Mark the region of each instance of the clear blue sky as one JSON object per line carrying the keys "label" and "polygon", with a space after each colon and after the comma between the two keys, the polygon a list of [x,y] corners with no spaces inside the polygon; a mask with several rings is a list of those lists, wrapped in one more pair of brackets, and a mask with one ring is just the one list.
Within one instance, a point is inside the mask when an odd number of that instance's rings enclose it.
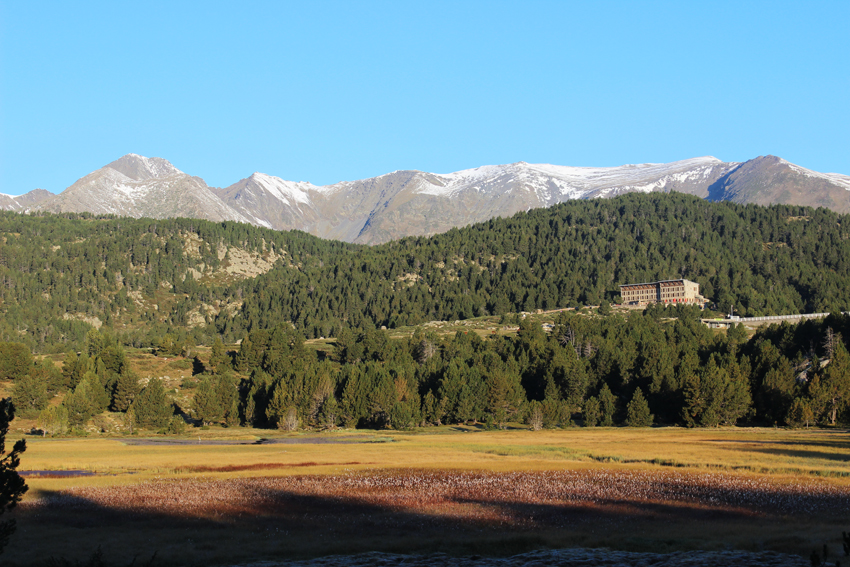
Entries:
{"label": "clear blue sky", "polygon": [[850,174],[850,1],[788,2],[544,2],[451,1],[315,2],[51,2],[0,0],[0,192],[17,195],[38,187],[58,193],[79,178],[128,152],[161,157],[214,186],[227,186],[257,171],[292,180],[326,184],[409,168],[442,173],[483,165],[521,161],[582,166],[671,161],[705,155],[736,162],[771,153],[817,171]]}

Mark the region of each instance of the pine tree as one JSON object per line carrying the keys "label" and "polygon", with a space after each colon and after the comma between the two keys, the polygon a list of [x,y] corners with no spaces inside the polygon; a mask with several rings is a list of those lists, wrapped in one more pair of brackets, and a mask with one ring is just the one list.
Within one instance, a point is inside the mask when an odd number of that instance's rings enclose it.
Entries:
{"label": "pine tree", "polygon": [[229,359],[226,354],[225,349],[220,337],[216,337],[211,350],[210,363],[211,368],[215,373],[220,374],[230,369]]}
{"label": "pine tree", "polygon": [[25,345],[21,343],[9,342],[0,342],[0,378],[5,379],[16,380],[27,374],[32,364],[32,355],[29,348]]}
{"label": "pine tree", "polygon": [[248,427],[256,427],[256,410],[255,391],[253,388],[248,394],[246,400],[244,413],[245,423],[244,425]]}
{"label": "pine tree", "polygon": [[68,415],[68,422],[70,426],[75,427],[83,426],[95,413],[95,408],[92,400],[93,396],[92,387],[88,380],[83,379],[71,393],[67,394],[62,403],[66,410]]}
{"label": "pine tree", "polygon": [[821,378],[821,391],[820,395],[825,401],[826,415],[830,425],[835,425],[840,412],[850,400],[850,357],[841,340],[834,340],[833,355]]}
{"label": "pine tree", "polygon": [[223,413],[215,382],[213,378],[209,376],[204,376],[197,388],[192,403],[192,408],[197,419],[201,420],[202,424],[210,423],[222,417]]}
{"label": "pine tree", "polygon": [[75,352],[72,351],[67,353],[65,357],[62,371],[63,379],[63,385],[67,388],[71,389],[75,388],[78,382],[76,378],[76,370],[78,363],[78,358]]}
{"label": "pine tree", "polygon": [[614,419],[616,411],[617,398],[610,390],[607,384],[604,384],[598,395],[601,413],[599,425],[605,427],[609,427],[614,425]]}
{"label": "pine tree", "polygon": [[235,426],[239,424],[239,406],[237,397],[233,397],[229,407],[224,416],[224,420],[227,426]]}
{"label": "pine tree", "polygon": [[428,390],[423,398],[422,406],[423,422],[425,424],[429,424],[440,425],[442,416],[437,415],[438,402],[431,389]]}
{"label": "pine tree", "polygon": [[133,372],[126,370],[119,377],[115,385],[113,392],[111,406],[113,411],[122,412],[126,412],[134,400],[141,390],[138,378]]}
{"label": "pine tree", "polygon": [[103,386],[102,379],[98,374],[91,372],[87,372],[84,376],[84,381],[88,382],[90,386],[90,390],[92,409],[93,415],[98,414],[106,410],[109,405],[111,398]]}
{"label": "pine tree", "polygon": [[288,393],[282,379],[275,382],[271,398],[266,411],[266,417],[269,423],[275,427],[282,427],[283,423],[289,404]]}
{"label": "pine tree", "polygon": [[793,428],[804,427],[808,428],[810,424],[814,422],[814,415],[807,399],[798,397],[793,402],[788,415],[786,418],[786,422]]}
{"label": "pine tree", "polygon": [[136,424],[141,427],[151,429],[161,429],[167,426],[173,414],[173,404],[169,401],[162,383],[161,379],[151,378],[147,385],[136,398],[131,406],[135,414]]}
{"label": "pine tree", "polygon": [[525,392],[520,383],[519,375],[506,371],[496,371],[490,373],[486,380],[487,392],[487,408],[489,412],[500,427],[507,421],[519,413],[525,400]]}
{"label": "pine tree", "polygon": [[240,344],[240,348],[236,356],[236,369],[241,372],[247,372],[252,370],[259,365],[253,354],[254,346],[249,334],[244,336]]}
{"label": "pine tree", "polygon": [[654,417],[651,413],[647,402],[644,397],[641,389],[637,388],[632,399],[627,406],[627,414],[626,425],[630,427],[647,427],[653,424]]}
{"label": "pine tree", "polygon": [[12,391],[12,399],[17,411],[21,417],[33,417],[48,405],[49,396],[45,382],[39,378],[28,374],[15,381]]}
{"label": "pine tree", "polygon": [[86,352],[90,358],[94,359],[100,356],[105,346],[105,341],[103,336],[97,329],[93,328],[87,333],[85,340]]}
{"label": "pine tree", "polygon": [[[15,442],[11,451],[7,453],[5,443],[10,423],[14,417],[14,406],[10,398],[0,400],[0,515],[14,508],[28,490],[27,484],[17,471],[20,461],[20,455],[26,451],[26,441],[22,439]],[[16,521],[12,519],[0,523],[0,554],[8,542],[10,537],[16,529]]]}
{"label": "pine tree", "polygon": [[324,429],[336,429],[339,411],[339,406],[335,396],[331,395],[323,402],[319,415],[320,426]]}
{"label": "pine tree", "polygon": [[587,427],[594,427],[598,425],[601,417],[601,409],[599,400],[595,397],[591,397],[585,402],[583,410],[584,424]]}

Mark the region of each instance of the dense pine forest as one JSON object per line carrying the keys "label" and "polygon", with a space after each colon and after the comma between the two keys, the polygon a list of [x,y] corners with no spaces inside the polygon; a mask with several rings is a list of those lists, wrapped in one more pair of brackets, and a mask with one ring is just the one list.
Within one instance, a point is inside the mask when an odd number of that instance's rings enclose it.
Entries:
{"label": "dense pine forest", "polygon": [[[38,352],[79,349],[91,323],[103,324],[128,345],[149,346],[166,333],[209,345],[218,336],[231,343],[250,331],[270,328],[289,320],[306,338],[337,336],[342,330],[415,325],[430,320],[454,320],[486,315],[617,301],[618,284],[683,277],[700,283],[702,293],[721,310],[746,315],[844,311],[850,306],[850,225],[847,218],[824,209],[710,203],[684,194],[632,194],[609,200],[574,201],[472,226],[428,238],[408,238],[372,248],[322,240],[300,232],[278,232],[242,224],[181,219],[161,220],[94,217],[90,215],[40,215],[0,214],[0,296],[4,318],[0,322],[0,339],[21,342]],[[269,266],[246,275],[232,270],[241,261]]]}
{"label": "dense pine forest", "polygon": [[[832,315],[823,320],[770,326],[750,336],[742,326],[734,326],[725,334],[710,329],[699,321],[699,308],[679,306],[608,315],[563,311],[549,334],[530,317],[520,319],[516,335],[481,335],[461,331],[448,337],[419,329],[405,340],[390,339],[384,330],[343,331],[330,352],[305,348],[303,337],[288,324],[248,333],[236,351],[227,352],[219,339],[204,362],[194,357],[194,375],[180,385],[191,397],[173,398],[158,377],[140,381],[115,337],[92,329],[87,333],[83,352],[67,354],[61,371],[49,358],[38,363],[21,343],[0,343],[0,377],[13,380],[12,398],[23,417],[38,418],[38,426],[48,434],[83,433],[88,423],[109,430],[102,413],[108,409],[120,418],[125,432],[139,427],[178,434],[190,423],[284,429],[354,427],[408,429],[421,426],[479,422],[492,429],[523,421],[534,429],[585,426],[676,424],[694,427],[743,424],[807,426],[845,424],[850,416],[850,357],[844,337],[850,336],[850,315]],[[58,393],[63,395],[60,406],[48,402]],[[160,356],[174,356],[164,345],[158,349]]]}
{"label": "dense pine forest", "polygon": [[[128,426],[178,432],[191,422],[278,428],[389,427],[399,429],[449,423],[479,422],[495,428],[523,420],[533,428],[608,425],[837,424],[846,420],[850,388],[850,317],[839,313],[850,309],[850,234],[847,218],[824,209],[708,203],[684,194],[629,195],[610,200],[575,201],[425,238],[408,238],[374,248],[321,240],[300,232],[282,233],[241,224],[63,215],[0,214],[0,378],[13,380],[12,396],[22,415],[36,418],[48,433],[79,432],[108,409]],[[654,307],[626,314],[610,312],[619,284],[682,277],[695,281],[718,310],[757,315],[820,311],[836,313],[825,320],[765,327],[751,337],[741,326],[722,333],[704,327],[698,307]],[[194,376],[181,386],[188,394],[179,404],[158,379],[139,380],[124,354],[129,347],[145,347],[161,356],[184,357]],[[420,327],[407,339],[391,339],[383,329],[465,318],[501,314],[505,323],[519,328],[515,335],[482,337],[471,331],[443,337]],[[599,308],[561,312],[549,333],[521,312],[600,304]],[[305,338],[336,337],[329,352],[304,347]],[[66,353],[61,368],[33,353]],[[203,362],[193,350],[198,343],[213,347]],[[224,343],[240,345],[228,353]],[[61,394],[60,406],[48,401]]]}

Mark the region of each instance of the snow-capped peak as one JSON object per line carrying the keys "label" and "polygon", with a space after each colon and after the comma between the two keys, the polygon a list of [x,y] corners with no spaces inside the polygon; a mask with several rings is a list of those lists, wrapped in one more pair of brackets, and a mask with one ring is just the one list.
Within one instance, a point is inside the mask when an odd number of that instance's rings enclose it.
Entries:
{"label": "snow-capped peak", "polygon": [[615,167],[578,167],[520,162],[504,165],[490,165],[436,176],[444,181],[444,185],[424,184],[420,189],[420,193],[439,196],[448,196],[460,190],[469,188],[479,190],[496,179],[511,177],[537,193],[551,196],[553,190],[558,194],[574,199],[590,192],[622,187],[640,191],[649,191],[662,188],[670,181],[686,181],[708,176],[713,168],[724,163],[711,155],[668,163],[629,164]]}

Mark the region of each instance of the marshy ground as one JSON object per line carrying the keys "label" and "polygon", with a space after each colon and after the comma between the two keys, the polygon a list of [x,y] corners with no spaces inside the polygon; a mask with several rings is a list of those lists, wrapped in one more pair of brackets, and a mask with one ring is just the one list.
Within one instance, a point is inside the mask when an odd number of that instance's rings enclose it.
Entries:
{"label": "marshy ground", "polygon": [[[30,475],[30,492],[14,514],[20,525],[3,559],[17,565],[37,564],[52,556],[82,559],[100,546],[107,560],[126,565],[136,555],[142,562],[157,552],[157,565],[232,565],[263,561],[304,560],[332,555],[374,552],[456,556],[506,557],[542,549],[603,547],[637,553],[667,553],[698,550],[721,552],[778,552],[806,556],[826,543],[840,556],[840,534],[850,528],[850,436],[846,431],[792,431],[768,429],[576,429],[560,431],[497,431],[446,427],[409,434],[348,431],[336,433],[277,436],[274,443],[255,443],[270,431],[210,429],[180,445],[161,443],[162,437],[138,444],[138,438],[92,439],[33,439],[22,463],[22,470],[95,472],[95,476]],[[788,558],[759,556],[763,564],[790,564]]]}

